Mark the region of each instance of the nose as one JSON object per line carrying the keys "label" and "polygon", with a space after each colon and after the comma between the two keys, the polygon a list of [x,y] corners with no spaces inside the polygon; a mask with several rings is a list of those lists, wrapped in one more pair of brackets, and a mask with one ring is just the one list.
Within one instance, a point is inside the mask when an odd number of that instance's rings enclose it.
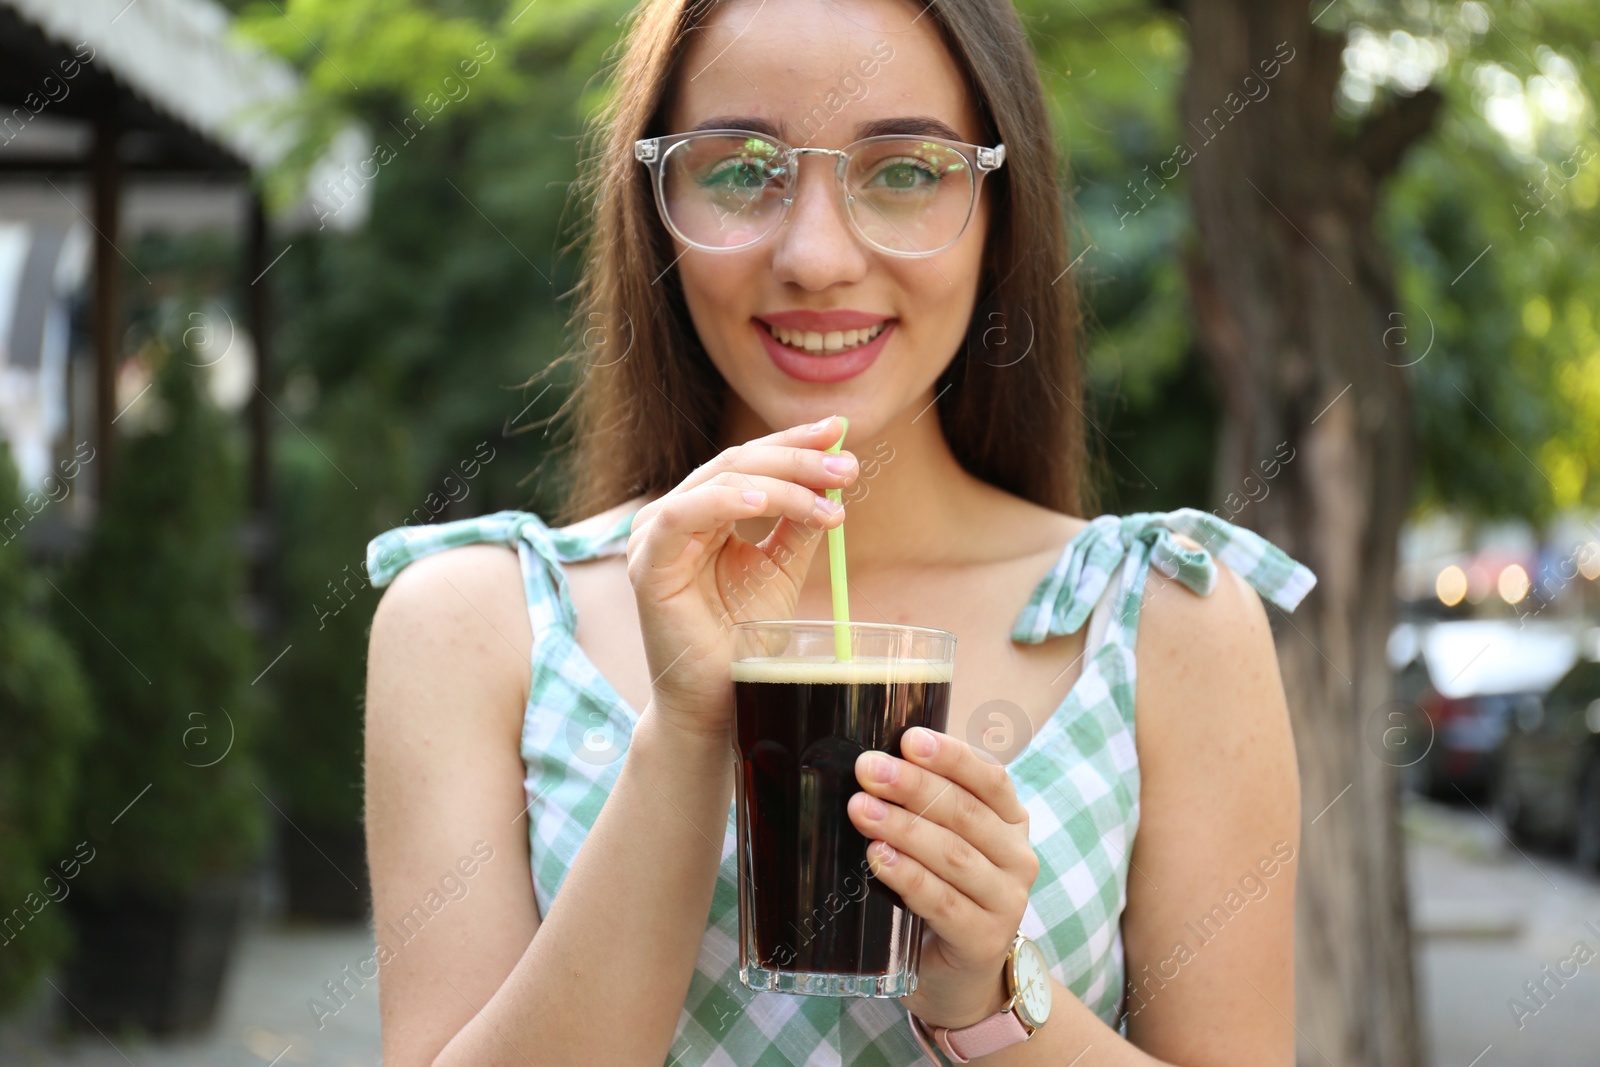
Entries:
{"label": "nose", "polygon": [[837,156],[802,155],[798,158],[793,203],[777,237],[772,268],[778,281],[793,283],[809,290],[820,291],[832,285],[860,280],[868,266],[867,252],[849,225],[835,172]]}

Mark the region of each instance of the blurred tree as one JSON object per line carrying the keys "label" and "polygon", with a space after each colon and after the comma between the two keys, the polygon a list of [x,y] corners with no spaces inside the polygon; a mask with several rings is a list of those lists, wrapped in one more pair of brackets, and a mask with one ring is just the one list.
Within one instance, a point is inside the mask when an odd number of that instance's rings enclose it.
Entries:
{"label": "blurred tree", "polygon": [[[1304,1058],[1329,1057],[1332,1064],[1423,1062],[1415,1005],[1395,762],[1371,746],[1372,722],[1393,696],[1385,646],[1393,619],[1397,537],[1420,480],[1424,502],[1485,514],[1544,515],[1597,498],[1592,390],[1572,389],[1578,361],[1593,362],[1592,343],[1551,343],[1549,308],[1595,270],[1595,224],[1555,217],[1594,198],[1596,177],[1577,161],[1594,158],[1591,96],[1576,73],[1590,57],[1556,51],[1576,19],[1600,30],[1595,11],[1567,4],[1348,4],[1312,28],[1328,7],[1233,0],[1196,0],[1185,5],[1193,49],[1183,113],[1194,126],[1246,86],[1251,67],[1285,40],[1304,59],[1285,65],[1273,99],[1239,127],[1226,152],[1200,153],[1189,174],[1200,244],[1187,259],[1194,316],[1227,411],[1217,491],[1234,493],[1283,440],[1299,454],[1247,520],[1310,565],[1322,582],[1280,647],[1301,753],[1305,804],[1318,811],[1350,791],[1304,841],[1297,994]],[[1567,161],[1559,187],[1533,199],[1519,194],[1519,175],[1547,170],[1540,153]],[[1541,249],[1556,225],[1564,254]],[[1543,235],[1523,229],[1549,207]],[[1396,272],[1391,246],[1406,252],[1404,273]],[[1411,148],[1422,144],[1408,172],[1400,169]],[[1393,177],[1396,207],[1382,205]],[[1573,318],[1588,318],[1580,297]]]}
{"label": "blurred tree", "polygon": [[278,827],[289,914],[303,919],[361,919],[370,903],[362,817],[362,719],[360,697],[364,683],[366,631],[376,599],[365,572],[364,546],[374,530],[400,523],[401,510],[416,494],[416,451],[395,403],[374,386],[358,378],[318,403],[324,410],[316,446],[295,435],[279,441],[277,524],[285,551],[281,569],[282,622],[278,642],[285,654],[262,684],[270,686],[274,706],[261,748],[284,819]]}
{"label": "blurred tree", "polygon": [[[1526,5],[1345,5],[1341,18],[1317,19],[1331,5],[1182,4],[1193,53],[1181,110],[1185,129],[1124,204],[1135,219],[1156,207],[1173,178],[1189,188],[1199,243],[1185,249],[1193,321],[1227,411],[1212,498],[1229,515],[1264,488],[1261,468],[1285,441],[1307,457],[1272,487],[1280,490],[1243,518],[1310,563],[1324,577],[1303,633],[1284,641],[1285,672],[1296,710],[1306,798],[1333,797],[1356,781],[1363,786],[1308,839],[1301,900],[1300,1013],[1309,1043],[1341,1062],[1419,1062],[1392,768],[1363,748],[1365,720],[1383,706],[1390,686],[1382,651],[1392,602],[1394,535],[1412,500],[1408,456],[1420,451],[1423,501],[1489,514],[1548,514],[1553,508],[1595,501],[1593,392],[1578,385],[1593,342],[1549,344],[1551,289],[1592,274],[1596,233],[1573,220],[1519,243],[1511,232],[1548,206],[1547,218],[1595,199],[1582,122],[1593,98],[1574,73],[1593,66],[1538,42],[1567,40],[1553,4],[1539,17]],[[1442,104],[1440,127],[1395,178],[1395,208],[1382,210],[1383,182],[1433,124]],[[1563,197],[1512,195],[1527,172],[1550,178]],[[1128,70],[1149,61],[1135,35],[1126,35],[1118,49]],[[1499,64],[1521,54],[1528,80],[1508,83]],[[1387,238],[1407,254],[1398,286],[1385,247]],[[1541,122],[1539,99],[1551,103],[1557,121]],[[1588,322],[1587,306],[1573,300],[1574,320]],[[1274,55],[1285,40],[1301,61]],[[1093,18],[1115,25],[1103,4]],[[1494,247],[1509,255],[1478,263]]]}
{"label": "blurred tree", "polygon": [[[1198,141],[1189,174],[1199,241],[1185,261],[1200,345],[1221,387],[1225,417],[1218,459],[1218,486],[1247,500],[1255,483],[1274,482],[1245,520],[1313,569],[1320,581],[1290,629],[1280,629],[1280,659],[1302,758],[1301,783],[1308,817],[1348,790],[1348,799],[1303,833],[1300,854],[1296,995],[1302,1059],[1325,1054],[1336,1064],[1422,1063],[1416,1012],[1395,770],[1363,747],[1363,720],[1390,700],[1391,680],[1384,652],[1394,613],[1393,584],[1400,526],[1411,499],[1414,441],[1409,380],[1383,345],[1391,311],[1399,308],[1389,252],[1374,224],[1382,187],[1413,143],[1431,130],[1441,98],[1427,89],[1395,102],[1349,130],[1336,120],[1333,94],[1341,72],[1342,38],[1315,30],[1308,7],[1251,0],[1194,0],[1186,5],[1193,50],[1181,109]],[[1231,113],[1273,68],[1275,91],[1235,124]],[[1207,149],[1211,138],[1226,138],[1226,151]]]}
{"label": "blurred tree", "polygon": [[[17,1003],[44,972],[69,950],[71,933],[61,903],[72,894],[83,860],[95,858],[92,845],[80,852],[68,832],[80,781],[79,753],[95,729],[85,677],[75,654],[50,621],[44,598],[56,596],[39,573],[28,568],[22,536],[35,513],[43,510],[71,480],[65,465],[42,490],[21,494],[7,446],[0,442],[0,826],[6,831],[0,835],[0,1014]],[[72,458],[72,477],[94,454]]]}
{"label": "blurred tree", "polygon": [[196,371],[155,338],[140,353],[156,375],[143,431],[127,440],[123,475],[105,501],[86,550],[63,576],[54,613],[87,667],[101,729],[81,760],[82,789],[74,824],[87,827],[99,854],[80,876],[79,892],[96,899],[177,898],[206,880],[239,876],[255,859],[262,840],[264,802],[254,786],[254,738],[261,709],[247,682],[254,651],[239,612],[243,575],[237,538],[242,482],[237,443],[227,422],[201,392]]}

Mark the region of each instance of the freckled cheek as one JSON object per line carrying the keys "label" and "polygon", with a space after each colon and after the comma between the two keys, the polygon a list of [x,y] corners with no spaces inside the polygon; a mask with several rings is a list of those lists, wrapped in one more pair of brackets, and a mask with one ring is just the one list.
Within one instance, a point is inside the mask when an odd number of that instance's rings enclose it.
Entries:
{"label": "freckled cheek", "polygon": [[[911,366],[922,364],[941,370],[960,351],[967,333],[972,312],[966,309],[967,300],[956,298],[966,295],[932,272],[927,279],[909,280],[902,290],[904,299],[899,308],[900,322],[896,327],[894,343],[902,365]],[[955,280],[957,276],[945,268],[947,277]]]}
{"label": "freckled cheek", "polygon": [[680,277],[694,327],[711,353],[719,357],[745,351],[758,343],[750,323],[750,316],[759,305],[749,280],[759,278],[759,264],[736,264],[730,254],[728,264],[700,265],[682,271]]}

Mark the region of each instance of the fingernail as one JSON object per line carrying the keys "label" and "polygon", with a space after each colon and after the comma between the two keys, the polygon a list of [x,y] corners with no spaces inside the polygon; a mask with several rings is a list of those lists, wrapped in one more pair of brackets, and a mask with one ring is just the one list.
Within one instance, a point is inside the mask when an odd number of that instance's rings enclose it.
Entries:
{"label": "fingernail", "polygon": [[852,458],[839,455],[829,455],[823,459],[822,464],[825,470],[832,474],[839,475],[848,474],[853,468],[855,462]]}
{"label": "fingernail", "polygon": [[811,425],[809,429],[814,432],[824,430],[832,421],[834,416],[830,415]]}
{"label": "fingernail", "polygon": [[836,515],[842,508],[842,504],[836,502],[825,496],[817,495],[815,503],[816,509],[825,515]]}
{"label": "fingernail", "polygon": [[883,783],[892,782],[895,776],[895,766],[891,758],[881,753],[874,752],[867,755],[866,768],[867,773],[873,780]]}
{"label": "fingernail", "polygon": [[893,866],[897,860],[897,851],[886,842],[879,841],[874,843],[873,847],[876,851],[878,862],[884,866]]}
{"label": "fingernail", "polygon": [[906,739],[914,754],[925,757],[932,757],[938,751],[938,741],[937,736],[933,731],[918,727],[907,732]]}
{"label": "fingernail", "polygon": [[881,820],[887,816],[888,809],[884,802],[869,794],[861,794],[867,798],[862,805],[864,815],[868,818],[874,820]]}
{"label": "fingernail", "polygon": [[744,491],[741,495],[745,502],[752,506],[760,506],[765,502],[766,494],[761,491]]}

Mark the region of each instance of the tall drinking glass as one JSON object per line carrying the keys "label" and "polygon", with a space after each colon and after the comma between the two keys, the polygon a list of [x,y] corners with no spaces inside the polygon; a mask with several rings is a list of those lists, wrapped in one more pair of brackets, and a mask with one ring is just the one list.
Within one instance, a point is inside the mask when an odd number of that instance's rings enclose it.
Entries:
{"label": "tall drinking glass", "polygon": [[[865,839],[850,821],[846,803],[859,788],[855,759],[869,748],[900,756],[904,731],[916,726],[945,731],[956,637],[947,631],[910,626],[822,621],[778,621],[735,623],[732,671],[736,717],[738,870],[741,981],[750,989],[836,996],[899,997],[915,991],[923,921],[907,909],[897,894],[870,876]],[[835,657],[845,631],[849,635],[848,660]]]}

